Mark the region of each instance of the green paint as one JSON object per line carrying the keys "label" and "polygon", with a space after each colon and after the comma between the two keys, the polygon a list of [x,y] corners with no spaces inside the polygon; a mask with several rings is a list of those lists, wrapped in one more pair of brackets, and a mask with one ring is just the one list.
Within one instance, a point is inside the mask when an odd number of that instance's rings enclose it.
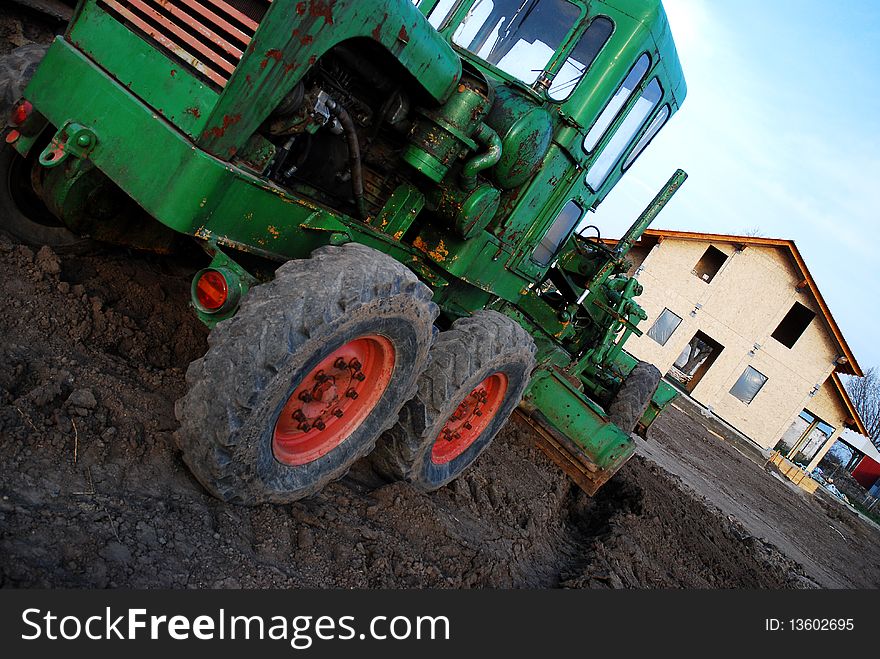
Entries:
{"label": "green paint", "polygon": [[[521,322],[536,338],[540,366],[527,397],[556,429],[570,437],[601,468],[615,469],[632,453],[629,441],[601,412],[631,368],[622,346],[646,315],[635,301],[642,287],[627,275],[626,252],[685,179],[678,173],[644,213],[615,251],[572,235],[576,222],[558,229],[554,224],[564,208],[594,209],[623,174],[622,164],[657,112],[675,113],[685,96],[685,84],[660,0],[573,0],[580,13],[538,80],[553,80],[595,16],[602,15],[615,24],[611,36],[565,102],[554,102],[541,83],[529,86],[452,42],[452,37],[475,0],[465,0],[439,33],[425,19],[435,2],[414,6],[409,0],[255,1],[266,11],[240,61],[222,86],[164,47],[129,29],[95,0],[83,0],[66,35],[56,40],[24,93],[37,110],[36,133],[27,132],[15,145],[24,155],[38,141],[40,129],[55,136],[40,158],[48,168],[60,157],[66,166],[53,168],[43,192],[48,206],[73,227],[100,236],[103,221],[84,211],[103,197],[86,193],[112,181],[169,232],[194,236],[210,244],[216,267],[226,269],[242,292],[254,282],[236,260],[238,251],[274,261],[306,257],[318,246],[355,241],[377,248],[408,266],[431,287],[447,321],[491,305]],[[599,190],[588,188],[584,177],[649,82],[658,79],[663,95]],[[585,137],[634,64],[646,52],[652,60],[648,72],[590,154],[582,147]],[[357,133],[365,196],[356,196],[350,149],[351,125]],[[555,254],[539,263],[534,253],[550,230],[559,234]],[[664,388],[643,422],[671,400]],[[125,231],[114,224],[114,240],[124,241]],[[361,204],[367,209],[362,221],[354,209]]]}

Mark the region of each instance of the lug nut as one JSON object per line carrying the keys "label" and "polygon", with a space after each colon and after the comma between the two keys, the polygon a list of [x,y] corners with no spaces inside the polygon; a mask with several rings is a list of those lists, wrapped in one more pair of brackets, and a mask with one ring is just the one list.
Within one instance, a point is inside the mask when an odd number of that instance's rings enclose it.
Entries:
{"label": "lug nut", "polygon": [[299,394],[298,398],[302,401],[306,403],[311,402],[313,399],[311,393],[307,391],[304,391]]}
{"label": "lug nut", "polygon": [[321,431],[323,431],[326,427],[325,423],[323,421],[319,420],[315,422],[314,427]]}
{"label": "lug nut", "polygon": [[349,362],[348,366],[355,371],[360,371],[362,364],[355,358]]}
{"label": "lug nut", "polygon": [[484,414],[478,409],[474,411],[475,416],[481,416]]}
{"label": "lug nut", "polygon": [[356,381],[363,382],[366,378],[366,376],[362,373],[358,372],[353,375],[353,379],[358,380]]}
{"label": "lug nut", "polygon": [[303,423],[298,426],[298,429],[302,431],[303,432],[308,432],[311,428],[310,424],[306,423]]}
{"label": "lug nut", "polygon": [[349,388],[346,393],[346,396],[352,399],[357,399],[358,397],[358,393],[353,388]]}
{"label": "lug nut", "polygon": [[299,409],[292,413],[292,418],[297,421],[302,422],[306,421],[305,420],[305,416],[301,409],[300,411]]}
{"label": "lug nut", "polygon": [[320,383],[324,382],[327,378],[322,369],[314,375],[314,380],[319,383]]}
{"label": "lug nut", "polygon": [[342,418],[344,413],[343,412],[341,409],[337,409],[333,411],[333,415],[338,418]]}
{"label": "lug nut", "polygon": [[456,440],[461,438],[461,437],[460,433],[456,432],[451,436]]}
{"label": "lug nut", "polygon": [[472,424],[468,422],[465,422],[463,425],[464,428],[469,430],[473,428]]}
{"label": "lug nut", "polygon": [[340,370],[346,368],[347,364],[344,358],[340,357],[335,360],[334,365],[335,368]]}

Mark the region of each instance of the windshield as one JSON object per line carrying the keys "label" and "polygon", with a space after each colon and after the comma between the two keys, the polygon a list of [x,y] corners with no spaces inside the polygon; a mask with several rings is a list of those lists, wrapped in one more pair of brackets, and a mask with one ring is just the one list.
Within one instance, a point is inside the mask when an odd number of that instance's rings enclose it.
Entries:
{"label": "windshield", "polygon": [[479,0],[472,7],[453,35],[453,42],[529,85],[533,84],[552,58],[580,16],[580,8],[565,0]]}

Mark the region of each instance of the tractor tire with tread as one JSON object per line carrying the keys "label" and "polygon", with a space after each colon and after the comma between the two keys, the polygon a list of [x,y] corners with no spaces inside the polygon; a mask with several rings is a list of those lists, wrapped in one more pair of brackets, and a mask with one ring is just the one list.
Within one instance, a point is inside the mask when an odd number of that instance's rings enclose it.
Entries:
{"label": "tractor tire with tread", "polygon": [[646,362],[640,361],[626,377],[623,384],[609,405],[608,414],[611,421],[627,434],[631,434],[646,411],[659,385],[661,378],[660,371],[653,365]]}
{"label": "tractor tire with tread", "polygon": [[[427,364],[437,310],[430,291],[409,269],[388,256],[361,244],[318,248],[309,259],[289,261],[279,268],[273,281],[253,288],[245,297],[235,317],[218,323],[209,336],[207,354],[190,365],[186,375],[188,393],[176,403],[175,412],[181,425],[176,436],[185,461],[199,481],[213,494],[224,501],[245,505],[290,502],[312,494],[345,474],[352,463],[370,453],[378,437],[396,422],[399,408],[414,395],[418,377]],[[340,444],[322,456],[301,465],[285,464],[277,459],[272,445],[277,419],[298,386],[332,351],[361,336],[378,334],[392,342],[395,356],[391,379],[370,413]]]}
{"label": "tractor tire with tread", "polygon": [[[455,321],[449,330],[439,334],[431,350],[431,362],[419,379],[417,395],[402,408],[398,423],[382,437],[369,458],[374,470],[388,479],[407,481],[422,491],[432,491],[444,486],[463,472],[488,446],[520,402],[534,366],[535,345],[531,336],[515,321],[495,311],[483,310]],[[490,422],[461,454],[447,462],[438,465],[432,457],[433,444],[443,441],[439,436],[449,418],[474,388],[494,373],[504,373],[507,383],[503,401]]]}

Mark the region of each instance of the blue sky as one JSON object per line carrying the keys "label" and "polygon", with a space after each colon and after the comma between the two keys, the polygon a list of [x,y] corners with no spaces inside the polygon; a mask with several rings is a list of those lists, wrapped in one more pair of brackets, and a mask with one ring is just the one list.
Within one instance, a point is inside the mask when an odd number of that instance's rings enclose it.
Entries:
{"label": "blue sky", "polygon": [[678,166],[688,171],[690,178],[654,223],[656,228],[727,233],[759,232],[761,236],[794,239],[863,369],[880,364],[880,346],[874,341],[880,319],[876,294],[880,286],[880,259],[876,257],[880,219],[880,0],[853,0],[831,3],[808,0],[664,0],[688,84],[688,96],[683,106],[592,217],[607,237],[620,236]]}

